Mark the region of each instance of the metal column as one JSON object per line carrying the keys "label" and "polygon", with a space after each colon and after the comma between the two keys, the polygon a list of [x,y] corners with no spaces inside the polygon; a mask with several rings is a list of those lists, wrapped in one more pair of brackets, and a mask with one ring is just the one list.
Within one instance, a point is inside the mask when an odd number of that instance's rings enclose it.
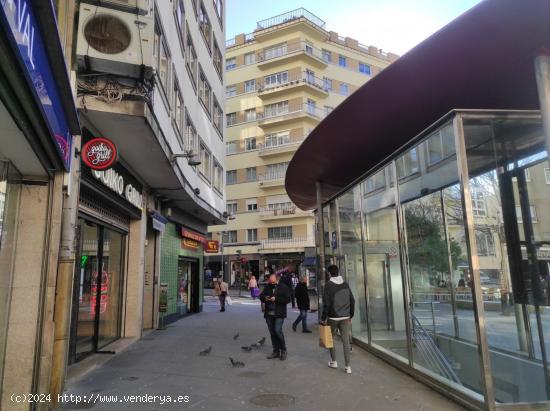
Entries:
{"label": "metal column", "polygon": [[541,113],[545,135],[546,150],[550,155],[550,49],[543,49],[535,59],[534,63],[535,69],[536,80],[540,104]]}
{"label": "metal column", "polygon": [[325,283],[325,252],[324,229],[323,207],[322,202],[322,186],[320,182],[316,182],[317,215],[317,231],[319,251],[319,267],[316,276],[317,282],[318,304],[318,314],[320,319],[322,311],[322,295]]}

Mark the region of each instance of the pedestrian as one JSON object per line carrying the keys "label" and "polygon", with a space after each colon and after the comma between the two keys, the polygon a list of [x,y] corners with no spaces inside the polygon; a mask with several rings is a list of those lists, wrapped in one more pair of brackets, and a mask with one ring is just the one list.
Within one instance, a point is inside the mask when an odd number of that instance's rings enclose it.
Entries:
{"label": "pedestrian", "polygon": [[266,358],[271,359],[280,358],[281,362],[287,359],[287,349],[283,332],[283,324],[287,314],[287,305],[290,301],[291,292],[287,285],[282,282],[275,274],[270,274],[268,282],[260,295],[260,299],[264,305],[264,317],[266,321],[272,342],[273,352]]}
{"label": "pedestrian", "polygon": [[307,313],[310,308],[310,300],[307,285],[307,278],[304,276],[302,276],[299,283],[295,286],[295,294],[296,300],[300,314],[299,315],[294,322],[292,327],[295,332],[300,321],[302,322],[302,333],[311,333],[307,326]]}
{"label": "pedestrian", "polygon": [[[354,313],[355,300],[349,286],[339,274],[339,268],[335,265],[330,265],[327,270],[330,275],[330,279],[325,287],[323,297],[323,310],[321,320],[322,324],[326,324],[330,325],[333,337],[339,332],[342,340],[343,346],[345,365],[345,372],[351,375],[350,356],[351,323]],[[338,368],[336,357],[335,347],[329,349],[331,358],[328,364],[329,368]]]}
{"label": "pedestrian", "polygon": [[281,276],[281,282],[283,282],[289,289],[291,293],[290,295],[292,306],[294,309],[296,305],[294,291],[292,277],[290,273],[288,272],[284,272]]}
{"label": "pedestrian", "polygon": [[255,276],[253,275],[251,275],[248,284],[248,289],[250,290],[251,296],[253,299],[254,301],[258,295],[258,284]]}
{"label": "pedestrian", "polygon": [[292,307],[295,308],[296,304],[296,300],[295,289],[299,282],[298,276],[293,272],[291,274],[292,293],[291,295]]}
{"label": "pedestrian", "polygon": [[220,312],[225,312],[226,301],[228,293],[228,284],[221,278],[217,281],[219,282],[220,294],[219,298],[220,302],[220,308],[221,306]]}

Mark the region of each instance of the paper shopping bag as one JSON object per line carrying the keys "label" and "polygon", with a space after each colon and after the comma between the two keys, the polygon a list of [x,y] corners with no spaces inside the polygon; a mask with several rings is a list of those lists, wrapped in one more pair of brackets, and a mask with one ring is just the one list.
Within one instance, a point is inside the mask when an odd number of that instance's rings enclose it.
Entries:
{"label": "paper shopping bag", "polygon": [[319,325],[319,343],[321,347],[328,348],[333,348],[333,340],[330,326],[326,325]]}

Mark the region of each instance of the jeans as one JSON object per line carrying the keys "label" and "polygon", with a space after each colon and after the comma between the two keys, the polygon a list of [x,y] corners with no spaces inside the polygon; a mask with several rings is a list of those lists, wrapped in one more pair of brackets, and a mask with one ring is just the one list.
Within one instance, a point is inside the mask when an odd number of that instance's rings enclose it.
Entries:
{"label": "jeans", "polygon": [[307,310],[304,310],[300,309],[300,313],[298,317],[296,319],[294,323],[293,324],[296,328],[300,321],[302,321],[302,329],[303,331],[307,330]]}
{"label": "jeans", "polygon": [[225,310],[226,299],[226,295],[222,294],[220,295],[219,296],[220,306],[222,310]]}
{"label": "jeans", "polygon": [[284,336],[283,332],[283,328],[284,318],[280,318],[271,316],[266,316],[266,322],[269,330],[273,348],[273,352],[286,351],[286,345]]}
{"label": "jeans", "polygon": [[[328,323],[330,326],[333,337],[337,336],[337,330],[339,330],[343,345],[345,365],[350,367],[350,351],[351,329],[351,325],[350,320],[341,320],[337,321],[328,319]],[[336,361],[336,354],[335,347],[329,349],[331,358],[332,361]]]}

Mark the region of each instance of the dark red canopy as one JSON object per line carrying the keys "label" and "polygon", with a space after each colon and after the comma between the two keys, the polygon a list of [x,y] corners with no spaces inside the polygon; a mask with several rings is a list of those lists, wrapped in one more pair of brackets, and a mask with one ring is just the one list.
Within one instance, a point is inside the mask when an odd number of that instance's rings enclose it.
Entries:
{"label": "dark red canopy", "polygon": [[316,208],[316,181],[323,183],[322,198],[325,202],[397,150],[428,126],[453,109],[515,109],[525,110],[540,109],[534,74],[534,58],[542,48],[550,46],[550,0],[486,0],[459,17],[421,43],[364,85],[342,103],[316,127],[297,151],[290,164],[286,176],[286,189],[292,201],[302,209]]}

